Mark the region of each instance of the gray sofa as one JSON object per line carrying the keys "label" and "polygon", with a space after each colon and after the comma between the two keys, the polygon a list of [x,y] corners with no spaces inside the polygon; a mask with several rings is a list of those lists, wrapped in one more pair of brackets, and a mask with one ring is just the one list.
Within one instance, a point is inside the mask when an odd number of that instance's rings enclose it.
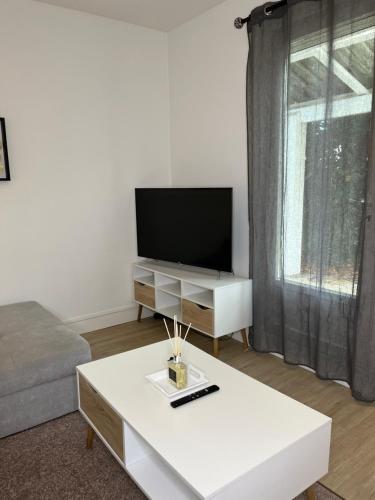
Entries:
{"label": "gray sofa", "polygon": [[73,411],[77,409],[77,390],[75,372],[75,366],[91,360],[89,343],[36,302],[25,302],[0,307],[0,438],[23,430]]}

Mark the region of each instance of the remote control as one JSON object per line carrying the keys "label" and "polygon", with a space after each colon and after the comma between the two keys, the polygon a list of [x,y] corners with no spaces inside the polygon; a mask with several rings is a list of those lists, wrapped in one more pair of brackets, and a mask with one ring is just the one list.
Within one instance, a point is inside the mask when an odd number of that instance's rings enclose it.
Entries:
{"label": "remote control", "polygon": [[195,400],[210,394],[219,390],[219,387],[216,385],[212,385],[206,388],[190,394],[179,399],[173,401],[169,404],[174,408],[176,408],[187,403]]}

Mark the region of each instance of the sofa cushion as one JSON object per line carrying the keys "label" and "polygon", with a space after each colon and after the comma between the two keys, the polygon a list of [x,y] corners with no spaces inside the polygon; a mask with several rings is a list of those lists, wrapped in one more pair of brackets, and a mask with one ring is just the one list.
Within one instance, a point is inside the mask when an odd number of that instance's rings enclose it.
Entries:
{"label": "sofa cushion", "polygon": [[40,329],[61,324],[61,321],[55,316],[45,309],[38,303],[33,301],[29,301],[10,305],[0,306],[0,338],[5,335],[13,334],[32,327],[36,329]]}
{"label": "sofa cushion", "polygon": [[[30,323],[27,328],[23,325],[23,330],[16,332],[12,327],[8,334],[0,336],[0,397],[12,393],[74,374],[76,366],[91,360],[90,345],[78,334],[57,320],[58,324],[42,327],[37,315],[36,325]],[[28,312],[37,311],[37,307],[26,308]],[[2,321],[2,311],[0,311],[0,321]],[[46,316],[46,321],[53,322]],[[20,325],[23,319],[18,318]]]}

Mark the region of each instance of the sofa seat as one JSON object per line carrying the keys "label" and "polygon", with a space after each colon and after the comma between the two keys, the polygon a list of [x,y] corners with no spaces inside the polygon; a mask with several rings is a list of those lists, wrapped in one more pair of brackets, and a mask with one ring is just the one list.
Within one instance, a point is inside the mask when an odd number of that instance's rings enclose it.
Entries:
{"label": "sofa seat", "polygon": [[62,324],[60,320],[54,315],[44,308],[38,303],[33,301],[24,302],[0,306],[0,337],[22,331],[28,328],[31,326],[36,329]]}
{"label": "sofa seat", "polygon": [[75,332],[63,325],[53,325],[53,326],[36,329],[32,327],[26,328],[22,331],[0,337],[0,397],[12,393],[74,374],[77,365],[82,364],[90,360],[87,342]]}
{"label": "sofa seat", "polygon": [[0,437],[19,431],[77,409],[77,390],[75,380],[75,372],[76,366],[91,360],[90,344],[77,333],[65,325],[56,317],[36,302],[25,302],[0,307]]}

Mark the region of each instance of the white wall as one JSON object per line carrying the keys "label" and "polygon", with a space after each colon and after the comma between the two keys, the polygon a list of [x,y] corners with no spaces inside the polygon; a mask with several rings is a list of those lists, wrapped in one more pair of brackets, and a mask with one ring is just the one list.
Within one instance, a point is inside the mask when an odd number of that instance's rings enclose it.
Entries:
{"label": "white wall", "polygon": [[246,160],[245,76],[247,52],[247,32],[233,29],[233,18],[248,15],[257,0],[229,0],[167,34],[30,0],[0,0],[0,55],[1,65],[0,88],[0,116],[6,117],[12,182],[0,184],[0,304],[24,300],[37,300],[67,321],[74,321],[82,331],[122,322],[135,318],[130,264],[136,257],[134,186],[181,186],[234,186],[234,271],[246,277],[248,270],[247,181]]}
{"label": "white wall", "polygon": [[234,186],[234,249],[233,263],[235,272],[244,276],[248,276],[248,225],[247,190],[247,153],[245,85],[248,45],[246,28],[237,31],[233,26],[233,21],[237,16],[246,17],[254,6],[262,2],[256,0],[228,0],[171,32],[169,36],[169,63],[171,98],[171,134],[172,180],[174,186]]}
{"label": "white wall", "polygon": [[136,257],[134,186],[170,185],[168,54],[167,34],[28,0],[0,0],[0,115],[6,118],[12,182],[0,184],[0,304],[32,299],[40,302],[66,320],[98,316],[95,325],[89,321],[82,323],[82,330],[133,318],[133,296],[131,280],[131,263]]}

